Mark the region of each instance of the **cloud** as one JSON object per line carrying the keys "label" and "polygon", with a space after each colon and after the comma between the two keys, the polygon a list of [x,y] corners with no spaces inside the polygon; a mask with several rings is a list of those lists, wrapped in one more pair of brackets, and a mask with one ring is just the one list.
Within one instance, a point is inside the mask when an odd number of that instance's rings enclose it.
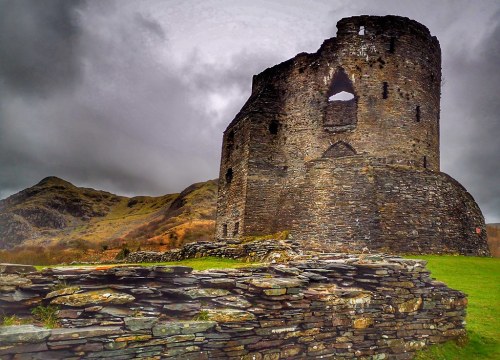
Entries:
{"label": "cloud", "polygon": [[0,198],[29,186],[50,175],[56,175],[80,185],[95,187],[122,194],[144,194],[155,195],[179,191],[189,184],[218,176],[222,132],[249,96],[253,75],[302,51],[316,52],[324,38],[335,36],[335,22],[346,16],[365,14],[397,14],[410,17],[425,24],[440,40],[443,53],[443,71],[446,83],[443,89],[441,127],[442,169],[462,182],[478,200],[489,221],[500,221],[498,157],[498,80],[499,47],[498,34],[500,3],[491,1],[379,1],[315,0],[308,6],[297,0],[263,1],[232,1],[194,0],[190,2],[109,0],[102,1],[28,0],[0,0]]}
{"label": "cloud", "polygon": [[64,89],[73,85],[80,75],[80,67],[78,55],[76,50],[80,33],[78,10],[84,5],[84,1],[78,0],[73,1],[57,0],[36,1],[22,0],[1,0],[0,6],[0,78],[3,85],[14,91],[26,94],[43,94],[58,89]]}

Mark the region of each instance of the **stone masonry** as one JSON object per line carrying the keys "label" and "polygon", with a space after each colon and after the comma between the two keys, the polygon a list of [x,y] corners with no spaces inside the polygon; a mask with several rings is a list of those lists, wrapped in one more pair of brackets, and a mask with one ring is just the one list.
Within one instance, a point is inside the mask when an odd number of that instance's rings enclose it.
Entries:
{"label": "stone masonry", "polygon": [[[396,16],[357,16],[339,20],[337,36],[325,41],[317,52],[312,54],[302,53],[287,61],[268,69],[254,77],[251,96],[224,132],[220,170],[216,234],[219,239],[237,239],[286,231],[305,248],[326,251],[358,251],[363,248],[396,253],[457,253],[471,255],[488,255],[485,226],[481,211],[469,193],[451,177],[440,172],[439,143],[440,92],[441,82],[441,53],[438,41],[426,27],[410,19]],[[347,100],[340,95],[352,97]]]}
{"label": "stone masonry", "polygon": [[61,327],[52,329],[34,325],[0,326],[0,359],[10,360],[19,359],[229,359],[260,360],[333,358],[338,359],[411,359],[416,351],[428,345],[465,337],[464,323],[467,300],[463,293],[448,288],[442,283],[431,279],[423,261],[379,255],[359,255],[330,254],[310,257],[297,257],[286,264],[275,264],[241,269],[194,271],[189,267],[177,266],[138,267],[133,266],[44,269],[41,273],[27,266],[0,265],[0,307],[4,315],[26,316],[37,306],[57,306],[57,316]]}

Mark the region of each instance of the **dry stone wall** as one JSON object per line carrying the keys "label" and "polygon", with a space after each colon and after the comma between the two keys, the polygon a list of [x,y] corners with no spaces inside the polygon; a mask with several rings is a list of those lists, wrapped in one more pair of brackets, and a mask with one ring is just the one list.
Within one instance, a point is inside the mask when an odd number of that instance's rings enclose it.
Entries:
{"label": "dry stone wall", "polygon": [[408,260],[380,255],[359,255],[325,254],[314,257],[297,258],[286,265],[280,264],[230,270],[192,271],[190,267],[176,266],[137,267],[133,266],[46,269],[38,273],[28,267],[0,266],[0,306],[5,315],[28,315],[34,306],[59,306],[57,315],[62,328],[51,329],[30,325],[0,327],[0,359],[132,359],[141,358],[160,359],[313,359],[318,358],[411,359],[415,351],[428,345],[459,338],[465,334],[464,322],[467,300],[464,294],[430,278],[424,261]]}

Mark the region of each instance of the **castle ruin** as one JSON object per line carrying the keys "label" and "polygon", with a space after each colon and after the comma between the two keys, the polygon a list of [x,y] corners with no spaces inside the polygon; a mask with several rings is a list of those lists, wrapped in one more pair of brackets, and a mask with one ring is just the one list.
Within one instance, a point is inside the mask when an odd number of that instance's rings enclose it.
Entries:
{"label": "castle ruin", "polygon": [[325,41],[315,54],[304,53],[254,76],[251,96],[224,132],[218,197],[216,237],[220,239],[237,239],[286,231],[307,250],[358,252],[364,249],[397,253],[456,253],[472,255],[487,255],[486,230],[482,213],[472,197],[457,181],[440,171],[439,130],[441,75],[441,53],[439,43],[426,27],[411,19],[395,16],[357,16],[339,20],[337,36]]}

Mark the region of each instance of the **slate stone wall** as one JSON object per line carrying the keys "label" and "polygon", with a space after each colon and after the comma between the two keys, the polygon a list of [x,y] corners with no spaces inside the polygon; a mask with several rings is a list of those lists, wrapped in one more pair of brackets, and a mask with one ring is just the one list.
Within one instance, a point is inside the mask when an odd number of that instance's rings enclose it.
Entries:
{"label": "slate stone wall", "polygon": [[[224,133],[217,214],[216,237],[220,239],[239,239],[245,236],[265,235],[287,230],[305,247],[331,251],[358,251],[365,247],[375,251],[382,249],[395,253],[454,253],[488,255],[482,214],[472,198],[455,180],[439,172],[439,131],[441,56],[439,44],[426,27],[410,19],[394,16],[358,16],[339,20],[337,36],[325,41],[315,54],[303,53],[254,77],[251,96]],[[352,93],[353,99],[348,101],[332,100],[331,96],[342,91]],[[409,235],[424,234],[422,241],[400,242]],[[377,167],[377,175],[365,170],[370,167]],[[232,181],[227,181],[226,174],[231,169]],[[426,189],[433,189],[431,194],[426,194]]]}
{"label": "slate stone wall", "polygon": [[314,257],[297,258],[286,265],[274,265],[234,270],[212,270],[193,272],[191,268],[179,266],[133,267],[62,268],[31,272],[29,268],[0,266],[0,307],[5,314],[28,315],[33,307],[43,305],[59,306],[58,315],[62,328],[51,329],[30,325],[0,327],[0,358],[5,359],[82,359],[103,358],[126,359],[143,358],[160,359],[312,359],[325,357],[371,359],[411,359],[415,351],[429,345],[465,336],[464,323],[467,300],[464,294],[430,278],[424,262],[378,255],[353,255],[330,254]]}

